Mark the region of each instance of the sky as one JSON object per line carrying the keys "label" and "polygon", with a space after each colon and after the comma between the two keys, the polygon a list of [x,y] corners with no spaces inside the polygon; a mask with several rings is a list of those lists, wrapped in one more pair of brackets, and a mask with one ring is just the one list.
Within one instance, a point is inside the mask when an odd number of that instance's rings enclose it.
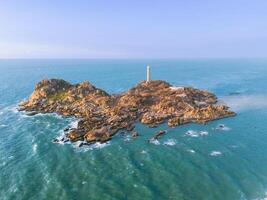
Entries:
{"label": "sky", "polygon": [[57,0],[7,0],[0,2],[0,58],[131,58],[195,58],[248,57],[266,57],[267,53],[267,0],[163,0],[159,1],[155,0]]}

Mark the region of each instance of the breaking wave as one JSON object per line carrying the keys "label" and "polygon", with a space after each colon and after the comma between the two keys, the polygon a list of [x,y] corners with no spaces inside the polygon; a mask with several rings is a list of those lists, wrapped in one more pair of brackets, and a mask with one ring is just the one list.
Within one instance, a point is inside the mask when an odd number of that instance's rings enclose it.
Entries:
{"label": "breaking wave", "polygon": [[207,136],[208,135],[208,131],[199,131],[189,130],[184,134],[187,136],[192,137]]}
{"label": "breaking wave", "polygon": [[165,145],[172,146],[176,145],[176,140],[172,139],[169,139],[163,143]]}
{"label": "breaking wave", "polygon": [[32,146],[33,154],[35,154],[37,150],[37,146],[39,146],[37,144],[33,144]]}
{"label": "breaking wave", "polygon": [[72,146],[79,152],[85,152],[91,150],[97,149],[101,149],[106,147],[110,145],[111,145],[111,142],[110,141],[103,143],[97,142],[93,144],[89,145],[82,145],[84,146],[80,147],[80,144],[84,142],[82,141],[78,141],[73,143],[72,142]]}
{"label": "breaking wave", "polygon": [[186,150],[191,153],[195,153],[195,150],[191,149]]}
{"label": "breaking wave", "polygon": [[228,131],[232,129],[228,127],[223,124],[220,124],[218,125],[214,128],[213,129],[213,130],[218,131]]}
{"label": "breaking wave", "polygon": [[78,126],[79,120],[76,119],[69,124],[70,128],[76,128],[74,129],[78,128]]}
{"label": "breaking wave", "polygon": [[156,138],[155,140],[152,140],[149,142],[155,145],[160,145],[160,143]]}
{"label": "breaking wave", "polygon": [[213,151],[209,154],[212,156],[219,156],[223,154],[219,151]]}

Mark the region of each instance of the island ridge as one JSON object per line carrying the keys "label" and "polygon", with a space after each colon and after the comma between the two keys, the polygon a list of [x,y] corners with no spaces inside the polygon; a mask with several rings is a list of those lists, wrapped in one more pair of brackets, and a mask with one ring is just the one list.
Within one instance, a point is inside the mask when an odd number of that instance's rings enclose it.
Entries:
{"label": "island ridge", "polygon": [[101,89],[97,88],[88,82],[84,82],[74,85],[59,79],[53,79],[49,80],[43,80],[38,83],[28,100],[19,104],[19,111],[26,111],[31,115],[39,113],[56,113],[65,117],[74,116],[79,119],[78,128],[66,129],[66,137],[72,142],[79,141],[83,141],[89,144],[97,142],[105,142],[111,139],[114,134],[121,130],[132,132],[134,136],[138,136],[134,131],[134,123],[139,122],[150,127],[154,127],[166,121],[169,127],[177,126],[191,122],[204,124],[209,121],[227,117],[235,116],[234,112],[230,111],[228,107],[224,105],[217,105],[217,99],[215,95],[207,91],[200,90],[189,87],[175,87],[164,81],[158,80],[140,82],[136,86],[121,94],[111,95]]}

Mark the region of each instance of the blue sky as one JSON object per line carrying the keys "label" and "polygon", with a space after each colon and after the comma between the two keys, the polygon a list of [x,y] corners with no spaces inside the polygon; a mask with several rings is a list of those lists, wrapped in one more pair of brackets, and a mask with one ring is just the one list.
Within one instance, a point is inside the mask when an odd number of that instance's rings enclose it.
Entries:
{"label": "blue sky", "polygon": [[101,0],[89,1],[77,0],[73,1],[63,0],[31,0],[18,1],[9,0],[0,2],[0,58],[159,58],[238,57],[266,57],[267,53],[267,0],[183,0],[185,1],[173,0],[156,1],[144,0],[127,1],[123,0]]}

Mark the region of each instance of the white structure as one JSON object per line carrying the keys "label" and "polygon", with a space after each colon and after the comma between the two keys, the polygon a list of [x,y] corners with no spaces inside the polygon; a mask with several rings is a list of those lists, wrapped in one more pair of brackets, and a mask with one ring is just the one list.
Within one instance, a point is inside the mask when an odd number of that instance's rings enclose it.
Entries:
{"label": "white structure", "polygon": [[147,83],[150,82],[150,66],[148,64],[147,69],[147,80],[146,81]]}

